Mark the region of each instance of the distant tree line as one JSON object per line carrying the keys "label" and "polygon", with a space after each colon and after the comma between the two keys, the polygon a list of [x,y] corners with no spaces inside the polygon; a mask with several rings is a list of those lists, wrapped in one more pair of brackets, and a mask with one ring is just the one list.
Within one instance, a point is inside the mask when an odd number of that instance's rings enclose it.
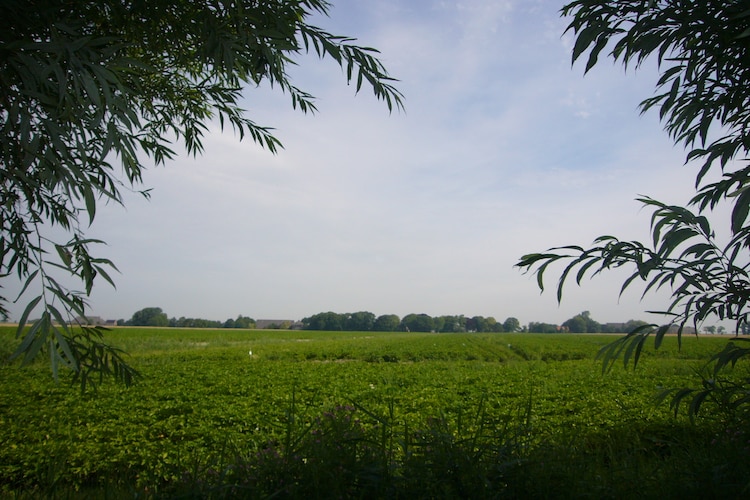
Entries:
{"label": "distant tree line", "polygon": [[583,311],[559,325],[554,325],[546,323],[539,323],[531,322],[528,326],[528,331],[532,333],[556,333],[560,332],[579,333],[625,333],[630,332],[639,327],[649,323],[639,320],[632,320],[622,323],[609,323],[603,324],[596,321],[592,318],[589,311]]}
{"label": "distant tree line", "polygon": [[[526,326],[522,326],[516,317],[508,317],[502,323],[493,317],[454,315],[431,316],[426,314],[408,314],[402,318],[394,314],[386,314],[378,316],[368,311],[362,311],[351,313],[337,313],[329,311],[316,314],[302,319],[302,329],[322,331],[426,332],[454,333],[463,332],[487,333],[492,332],[571,333],[625,333],[648,323],[638,320],[632,320],[622,323],[600,323],[594,320],[588,310],[578,314],[559,325],[540,322],[531,322]],[[128,320],[118,320],[118,325],[190,328],[256,328],[256,321],[249,317],[240,315],[236,318],[220,321],[197,318],[170,318],[160,307],[148,307],[138,311]],[[713,334],[708,326],[706,330]]]}
{"label": "distant tree line", "polygon": [[198,318],[188,318],[184,317],[176,318],[169,318],[165,312],[159,307],[147,307],[134,313],[130,320],[118,319],[118,325],[129,326],[144,326],[167,327],[190,328],[254,328],[256,324],[255,320],[249,317],[239,315],[236,319],[230,318],[223,322],[221,321]]}
{"label": "distant tree line", "polygon": [[409,314],[401,318],[392,314],[378,316],[366,311],[340,314],[328,311],[302,319],[303,329],[308,330],[343,331],[378,331],[383,332],[400,331],[423,332],[476,332],[480,333],[489,332],[570,333],[627,333],[640,326],[648,324],[644,321],[635,320],[619,323],[600,323],[592,319],[589,311],[584,311],[559,325],[532,321],[528,326],[522,326],[516,317],[508,317],[504,322],[499,322],[493,317],[454,315],[432,317],[426,314]]}
{"label": "distant tree line", "polygon": [[512,332],[521,331],[520,322],[515,318],[508,318],[502,323],[491,317],[476,316],[468,317],[462,315],[433,317],[426,314],[408,314],[402,318],[393,314],[387,314],[376,317],[373,313],[365,311],[350,313],[337,313],[328,311],[316,314],[302,319],[303,330],[336,331],[368,331],[391,332],[399,331],[422,332]]}

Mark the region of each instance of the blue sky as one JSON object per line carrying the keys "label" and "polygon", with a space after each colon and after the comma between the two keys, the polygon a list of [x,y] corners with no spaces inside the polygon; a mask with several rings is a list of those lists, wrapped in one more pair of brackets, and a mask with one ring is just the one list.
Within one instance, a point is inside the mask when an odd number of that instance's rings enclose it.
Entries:
{"label": "blue sky", "polygon": [[691,196],[695,167],[683,166],[684,154],[664,133],[655,113],[640,116],[637,103],[652,95],[657,74],[652,64],[634,72],[606,60],[584,77],[582,63],[571,67],[572,36],[562,34],[567,23],[558,16],[563,2],[519,0],[416,1],[412,0],[335,1],[329,17],[313,20],[329,32],[356,37],[360,45],[375,46],[405,96],[406,111],[391,113],[365,89],[357,96],[334,62],[305,55],[291,72],[297,86],[316,96],[319,113],[308,115],[292,110],[289,97],[266,87],[247,89],[244,103],[254,121],[273,128],[286,147],[276,155],[215,126],[205,140],[205,154],[195,159],[185,156],[144,173],[145,187],[153,189],[150,202],[136,195],[126,196],[126,207],[102,207],[89,234],[109,243],[97,251],[117,263],[116,290],[102,281],[93,291],[91,314],[111,318],[127,318],[142,307],[159,306],[169,315],[223,320],[241,314],[257,318],[299,319],[322,311],[390,313],[465,314],[559,323],[586,309],[599,322],[651,319],[643,310],[664,308],[665,297],[653,297],[641,302],[637,289],[617,298],[623,274],[613,273],[569,289],[559,307],[554,296],[554,274],[548,278],[549,291],[540,295],[533,278],[513,267],[521,255],[565,244],[588,244],[601,233],[646,240],[650,215],[633,198],[642,193],[673,203],[684,203]]}

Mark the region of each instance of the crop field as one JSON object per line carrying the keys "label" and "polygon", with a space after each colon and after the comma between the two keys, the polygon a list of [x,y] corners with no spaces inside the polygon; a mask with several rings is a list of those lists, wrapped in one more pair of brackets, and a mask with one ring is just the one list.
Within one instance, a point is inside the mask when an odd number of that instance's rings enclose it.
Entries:
{"label": "crop field", "polygon": [[[0,365],[0,493],[19,497],[164,497],[184,495],[249,498],[315,496],[412,498],[493,497],[671,497],[711,489],[739,497],[748,483],[749,443],[741,428],[729,427],[727,416],[709,406],[694,422],[654,399],[665,388],[700,385],[697,373],[728,339],[685,336],[680,350],[672,337],[656,352],[650,342],[636,371],[619,365],[605,375],[595,353],[617,336],[595,335],[364,333],[251,330],[208,330],[116,328],[107,334],[107,340],[128,352],[130,361],[143,375],[130,389],[107,382],[85,395],[63,378],[56,384],[43,360],[21,369],[15,364]],[[14,341],[13,328],[0,329],[0,355],[7,359]],[[736,376],[748,375],[745,368],[736,367]]]}

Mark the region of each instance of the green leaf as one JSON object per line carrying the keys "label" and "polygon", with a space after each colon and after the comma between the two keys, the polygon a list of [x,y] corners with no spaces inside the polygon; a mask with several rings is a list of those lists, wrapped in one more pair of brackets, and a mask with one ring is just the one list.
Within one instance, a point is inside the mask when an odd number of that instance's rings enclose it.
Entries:
{"label": "green leaf", "polygon": [[[28,275],[20,291],[17,296],[17,300],[23,295],[30,285],[35,279],[39,274],[40,270],[38,269]],[[27,314],[26,317],[22,317],[22,320],[18,322],[21,329],[25,323],[26,319],[28,316]],[[42,297],[37,297],[37,302],[40,298]]]}
{"label": "green leaf", "polygon": [[35,339],[41,327],[41,321],[35,321],[25,334],[21,343],[10,357],[11,361],[16,359],[27,351]]}
{"label": "green leaf", "polygon": [[670,68],[663,72],[660,78],[657,83],[657,87],[663,86],[665,84],[676,75],[680,73],[683,69],[683,66],[679,65],[678,66],[674,66]]}
{"label": "green leaf", "polygon": [[670,407],[674,412],[675,418],[677,415],[679,410],[679,406],[683,399],[691,395],[694,391],[693,389],[685,388],[674,391],[674,395],[670,403]]}
{"label": "green leaf", "polygon": [[750,211],[750,189],[746,189],[736,198],[732,212],[731,219],[731,228],[733,233],[735,234],[739,233],[742,229]]}
{"label": "green leaf", "polygon": [[597,27],[589,26],[581,31],[578,35],[572,52],[572,62],[574,63],[580,56],[594,41],[600,33]]}
{"label": "green leaf", "polygon": [[45,310],[37,324],[39,325],[37,330],[31,340],[30,345],[23,350],[24,356],[22,363],[23,366],[28,365],[37,355],[42,348],[46,343],[48,339],[51,327],[51,322],[49,314]]}
{"label": "green leaf", "polygon": [[659,254],[662,258],[666,258],[669,255],[681,244],[685,241],[699,234],[692,228],[687,227],[685,228],[671,230],[664,238],[661,246],[659,250]]}
{"label": "green leaf", "polygon": [[673,325],[671,324],[661,325],[656,331],[655,334],[655,340],[654,345],[655,349],[659,349],[663,341],[663,339],[666,334]]}
{"label": "green leaf", "polygon": [[115,282],[113,280],[105,270],[105,269],[100,266],[96,265],[98,266],[94,266],[94,267],[96,271],[97,275],[101,276],[114,288],[116,288]]}
{"label": "green leaf", "polygon": [[69,251],[65,246],[61,245],[54,245],[61,260],[67,269],[70,269],[72,266],[72,256]]}
{"label": "green leaf", "polygon": [[693,417],[698,415],[701,406],[710,393],[710,391],[701,391],[696,394],[691,401],[688,409],[688,413],[692,420]]}
{"label": "green leaf", "polygon": [[50,304],[47,305],[47,309],[54,319],[61,326],[59,327],[63,328],[67,333],[68,329],[67,321],[57,308]]}
{"label": "green leaf", "polygon": [[59,348],[63,351],[65,363],[70,368],[77,371],[78,370],[77,361],[76,357],[71,349],[67,340],[64,335],[60,333],[56,328],[54,331],[55,335],[55,339]]}
{"label": "green leaf", "polygon": [[591,52],[584,72],[587,73],[595,66],[598,60],[598,56],[602,49],[607,45],[608,39],[606,36],[600,35],[597,39],[596,43]]}
{"label": "green leaf", "polygon": [[16,337],[19,338],[22,334],[27,321],[30,314],[42,299],[44,296],[40,295],[31,300],[27,305],[24,310],[19,320],[19,323],[16,332]]}
{"label": "green leaf", "polygon": [[579,286],[583,278],[588,270],[593,266],[600,260],[596,259],[592,259],[588,261],[588,262],[581,266],[576,276],[576,282]]}
{"label": "green leaf", "polygon": [[635,334],[630,337],[627,347],[623,356],[623,363],[626,368],[631,358],[633,359],[633,368],[637,366],[639,360],[643,345],[647,338],[647,335],[639,334]]}

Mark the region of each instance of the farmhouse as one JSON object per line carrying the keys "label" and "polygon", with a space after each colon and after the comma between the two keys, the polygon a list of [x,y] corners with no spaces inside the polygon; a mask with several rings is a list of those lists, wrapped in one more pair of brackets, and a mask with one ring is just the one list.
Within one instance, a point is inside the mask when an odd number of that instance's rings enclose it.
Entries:
{"label": "farmhouse", "polygon": [[97,316],[89,316],[85,317],[77,316],[72,322],[72,324],[84,325],[89,326],[117,326],[117,320],[113,320],[109,319],[106,320],[101,317]]}
{"label": "farmhouse", "polygon": [[293,329],[293,326],[298,323],[292,320],[266,319],[260,319],[256,321],[256,329]]}

